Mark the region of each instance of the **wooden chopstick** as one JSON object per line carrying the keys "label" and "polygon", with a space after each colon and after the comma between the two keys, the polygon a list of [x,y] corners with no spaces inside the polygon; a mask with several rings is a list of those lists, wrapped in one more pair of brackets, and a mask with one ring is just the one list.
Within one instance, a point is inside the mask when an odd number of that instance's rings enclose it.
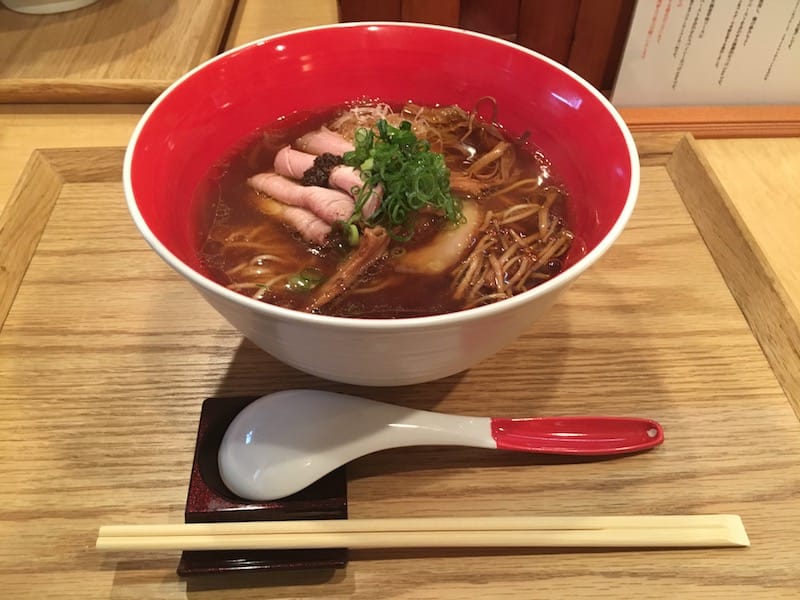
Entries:
{"label": "wooden chopstick", "polygon": [[100,527],[96,548],[105,551],[138,550],[303,549],[345,547],[354,549],[428,547],[668,547],[708,547],[749,546],[749,541],[740,517],[736,515],[646,515],[642,516],[540,517],[469,517],[364,519],[148,525],[114,525]]}

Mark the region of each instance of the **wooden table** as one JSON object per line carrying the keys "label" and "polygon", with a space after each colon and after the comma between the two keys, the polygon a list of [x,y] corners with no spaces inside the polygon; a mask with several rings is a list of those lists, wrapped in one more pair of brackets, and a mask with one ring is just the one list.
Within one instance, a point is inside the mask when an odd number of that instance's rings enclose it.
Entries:
{"label": "wooden table", "polygon": [[[515,344],[465,373],[426,385],[380,390],[337,385],[303,375],[275,361],[244,340],[146,247],[126,214],[119,182],[121,150],[144,105],[0,106],[0,278],[6,312],[0,338],[0,587],[8,598],[435,598],[498,597],[512,592],[523,598],[797,598],[800,575],[800,426],[792,409],[797,304],[795,235],[776,240],[774,232],[800,222],[796,197],[797,140],[693,140],[674,133],[636,134],[644,165],[640,202],[628,228],[609,254],[570,290],[548,319],[530,327]],[[201,401],[206,397],[249,395],[302,386],[345,391],[418,407],[460,413],[512,415],[597,412],[648,415],[664,424],[668,440],[653,452],[616,460],[572,463],[457,448],[388,451],[357,460],[348,468],[350,517],[518,514],[741,513],[753,545],[749,549],[613,552],[488,551],[354,551],[345,570],[295,571],[181,579],[174,574],[178,553],[100,555],[92,548],[98,525],[116,523],[181,522]],[[255,31],[255,13],[238,19]],[[243,11],[261,3],[240,2]]]}

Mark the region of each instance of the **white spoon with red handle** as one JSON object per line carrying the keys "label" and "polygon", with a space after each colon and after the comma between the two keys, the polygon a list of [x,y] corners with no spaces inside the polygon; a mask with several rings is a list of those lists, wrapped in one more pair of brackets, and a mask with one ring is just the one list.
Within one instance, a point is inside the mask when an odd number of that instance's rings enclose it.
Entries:
{"label": "white spoon with red handle", "polygon": [[366,454],[389,448],[422,445],[454,445],[538,453],[591,456],[623,454],[645,450],[663,443],[663,430],[657,422],[645,418],[592,416],[586,417],[553,417],[514,419],[461,416],[419,410],[326,391],[297,389],[278,392],[260,398],[243,409],[234,419],[225,434],[219,450],[218,462],[222,480],[230,490],[242,498],[261,501],[278,499],[299,491],[338,467]]}

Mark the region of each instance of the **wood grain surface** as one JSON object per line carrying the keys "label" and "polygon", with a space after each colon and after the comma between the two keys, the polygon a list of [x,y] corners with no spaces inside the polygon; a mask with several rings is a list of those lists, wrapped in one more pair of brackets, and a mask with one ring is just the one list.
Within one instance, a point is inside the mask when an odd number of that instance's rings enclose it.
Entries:
{"label": "wood grain surface", "polygon": [[63,180],[60,174],[43,154],[37,151],[32,156],[22,175],[22,183],[9,207],[0,214],[0,246],[3,250],[0,265],[0,323],[5,320],[23,277],[49,219],[50,214],[61,191]]}
{"label": "wood grain surface", "polygon": [[238,0],[230,29],[226,37],[225,47],[229,49],[266,36],[290,30],[320,25],[338,23],[338,12],[336,0],[293,0],[289,2],[282,0]]}
{"label": "wood grain surface", "polygon": [[[518,596],[526,598],[797,598],[800,540],[800,425],[676,189],[665,162],[676,150],[668,138],[639,136],[644,163],[640,201],[627,230],[599,264],[590,269],[543,321],[533,325],[511,346],[466,372],[426,385],[376,390],[335,384],[304,375],[276,361],[242,338],[146,246],[127,215],[119,182],[121,149],[43,150],[26,173],[44,181],[21,183],[19,196],[57,190],[53,209],[30,215],[47,223],[0,333],[0,575],[8,598],[383,598],[410,599]],[[205,397],[261,394],[292,387],[320,387],[443,412],[516,416],[588,413],[644,415],[661,421],[667,441],[655,451],[614,460],[570,461],[461,448],[417,448],[383,452],[356,460],[348,469],[351,518],[404,516],[740,513],[753,545],[750,549],[603,552],[515,550],[357,551],[346,569],[179,579],[174,573],[179,553],[101,555],[92,549],[99,525],[181,522],[201,402]],[[0,269],[29,260],[0,245]],[[13,197],[6,210],[24,205]]]}
{"label": "wood grain surface", "polygon": [[626,123],[632,131],[649,133],[662,132],[691,132],[695,138],[755,138],[800,137],[800,105],[723,106],[645,107],[623,107],[618,109]]}
{"label": "wood grain surface", "polygon": [[732,205],[747,225],[752,235],[756,238],[769,263],[773,265],[795,308],[800,310],[800,236],[798,230],[800,217],[800,137],[782,140],[756,139],[703,140],[696,142],[700,152],[704,155],[720,183],[725,189]]}
{"label": "wood grain surface", "polygon": [[4,59],[0,64],[0,102],[150,102],[168,85],[191,68],[216,54],[220,48],[233,5],[233,0],[156,0],[145,2],[134,0],[103,0],[76,11],[50,15],[25,15],[0,7],[0,54]]}
{"label": "wood grain surface", "polygon": [[0,104],[0,213],[5,208],[15,188],[25,179],[20,177],[32,153],[38,148],[113,146],[117,147],[126,145],[146,106],[117,104],[111,105],[26,105]]}
{"label": "wood grain surface", "polygon": [[763,139],[712,141],[700,144],[691,140],[682,141],[668,164],[668,168],[720,269],[759,341],[796,412],[800,417],[800,269],[800,238],[796,229],[800,221],[800,203],[796,191],[800,186],[800,137],[781,141]]}

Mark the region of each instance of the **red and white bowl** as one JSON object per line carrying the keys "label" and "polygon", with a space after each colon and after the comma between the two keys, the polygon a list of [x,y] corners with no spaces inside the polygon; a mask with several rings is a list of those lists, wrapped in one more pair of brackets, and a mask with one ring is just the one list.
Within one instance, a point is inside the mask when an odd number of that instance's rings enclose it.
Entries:
{"label": "red and white bowl", "polygon": [[[130,213],[144,238],[166,262],[197,289],[210,304],[247,338],[281,361],[310,374],[345,383],[378,386],[413,384],[441,378],[468,368],[503,348],[526,330],[552,306],[562,292],[605,253],[623,230],[635,205],[639,184],[639,160],[632,136],[614,108],[598,91],[572,72],[544,56],[500,39],[462,30],[420,24],[375,22],[322,26],[271,36],[226,52],[192,70],[167,89],[144,114],[131,139],[124,162],[124,187]],[[395,102],[410,100],[420,104],[457,104],[469,110],[484,95],[496,98],[499,121],[512,136],[528,131],[567,186],[572,198],[571,227],[578,240],[561,274],[529,291],[494,304],[445,315],[400,319],[356,319],[308,314],[262,303],[229,290],[205,276],[194,242],[192,202],[197,188],[214,163],[229,155],[234,146],[253,132],[291,113],[337,106],[364,97]]]}

